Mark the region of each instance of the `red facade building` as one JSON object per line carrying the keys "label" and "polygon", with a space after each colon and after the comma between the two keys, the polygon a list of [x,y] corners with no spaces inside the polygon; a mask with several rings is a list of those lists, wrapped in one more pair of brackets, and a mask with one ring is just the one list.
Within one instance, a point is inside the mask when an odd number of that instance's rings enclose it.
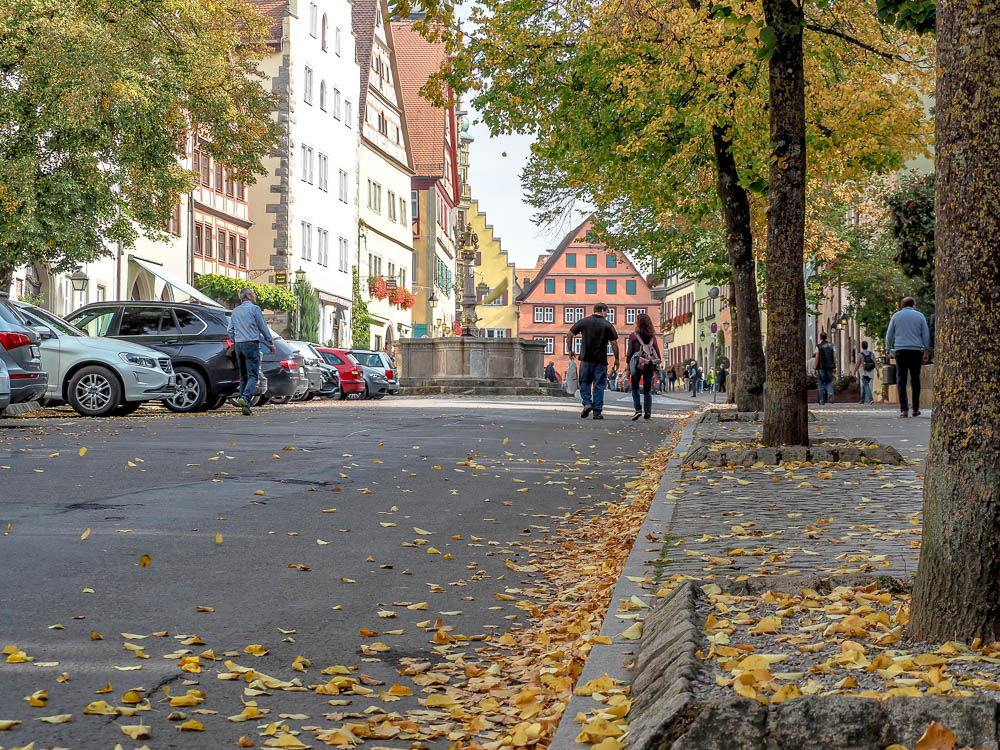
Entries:
{"label": "red facade building", "polygon": [[[553,361],[560,375],[565,372],[569,356],[569,330],[576,321],[592,313],[595,303],[603,302],[609,306],[608,319],[618,331],[622,368],[628,335],[633,332],[636,317],[643,312],[651,316],[656,331],[660,330],[661,305],[652,295],[646,279],[626,256],[594,241],[592,234],[592,218],[572,230],[535,270],[532,278],[524,279],[520,270],[518,280],[523,290],[516,301],[518,309],[518,331],[521,338],[545,341],[546,345],[545,362]],[[658,343],[663,351],[663,337],[658,335]],[[580,338],[575,343],[579,354]]]}

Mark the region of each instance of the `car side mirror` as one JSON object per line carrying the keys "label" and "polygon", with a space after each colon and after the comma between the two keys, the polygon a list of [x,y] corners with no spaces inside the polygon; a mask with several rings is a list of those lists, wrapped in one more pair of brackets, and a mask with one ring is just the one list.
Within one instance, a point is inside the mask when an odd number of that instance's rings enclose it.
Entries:
{"label": "car side mirror", "polygon": [[45,326],[41,325],[36,325],[31,328],[38,333],[42,340],[47,340],[56,338],[55,333],[49,328]]}

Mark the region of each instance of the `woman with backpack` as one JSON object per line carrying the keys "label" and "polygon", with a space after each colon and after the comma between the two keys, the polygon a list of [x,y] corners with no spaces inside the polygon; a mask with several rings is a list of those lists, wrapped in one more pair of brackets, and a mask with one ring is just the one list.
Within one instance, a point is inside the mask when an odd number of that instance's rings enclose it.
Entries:
{"label": "woman with backpack", "polygon": [[864,404],[875,404],[871,385],[877,366],[875,355],[869,348],[868,342],[864,341],[861,344],[861,349],[854,370],[854,374],[857,378],[860,369],[861,374],[860,380],[861,388],[859,403]]}
{"label": "woman with backpack", "polygon": [[[631,375],[631,388],[635,412],[631,421],[637,421],[641,415],[648,421],[651,417],[652,398],[651,393],[654,371],[659,367],[661,357],[651,317],[644,313],[636,317],[635,332],[629,335],[626,357]],[[643,387],[643,403],[640,407],[639,389],[640,379]]]}

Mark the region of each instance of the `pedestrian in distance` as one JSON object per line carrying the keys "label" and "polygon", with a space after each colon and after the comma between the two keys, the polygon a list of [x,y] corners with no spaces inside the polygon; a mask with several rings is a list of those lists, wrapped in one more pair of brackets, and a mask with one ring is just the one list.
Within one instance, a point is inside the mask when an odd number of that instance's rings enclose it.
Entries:
{"label": "pedestrian in distance", "polygon": [[[646,421],[651,418],[652,397],[651,390],[653,377],[662,360],[651,318],[647,314],[643,313],[636,317],[634,332],[629,336],[626,357],[631,375],[631,390],[634,409],[632,421],[637,421],[641,415]],[[643,399],[641,407],[639,392],[640,380],[643,388]]]}
{"label": "pedestrian in distance", "polygon": [[576,355],[571,351],[569,357],[565,379],[566,391],[570,397],[574,397],[579,387],[578,370]]}
{"label": "pedestrian in distance", "polygon": [[726,389],[728,376],[728,371],[723,362],[718,369],[717,379],[718,391],[721,393],[727,393]]}
{"label": "pedestrian in distance", "polygon": [[677,378],[677,374],[675,368],[672,367],[667,374],[667,378],[668,388],[669,392],[674,392]]}
{"label": "pedestrian in distance", "polygon": [[228,329],[228,336],[234,345],[240,376],[240,387],[237,402],[245,416],[251,415],[250,402],[259,379],[260,361],[260,343],[266,343],[271,353],[275,353],[275,346],[253,289],[247,286],[239,294],[241,302],[231,313]]}
{"label": "pedestrian in distance", "polygon": [[560,382],[558,374],[555,369],[554,364],[551,360],[545,368],[544,372],[544,376],[546,380],[552,383],[556,383]]}
{"label": "pedestrian in distance", "polygon": [[876,370],[877,364],[874,353],[869,349],[869,345],[867,341],[862,341],[861,348],[854,369],[854,374],[856,377],[860,374],[859,381],[861,385],[859,403],[864,404],[875,404],[871,384]]}
{"label": "pedestrian in distance", "polygon": [[605,319],[608,308],[605,303],[599,302],[594,307],[593,314],[576,322],[571,329],[568,343],[570,350],[574,351],[574,342],[577,335],[582,337],[579,379],[583,408],[580,418],[586,418],[593,412],[593,419],[603,419],[604,392],[607,384],[608,367],[607,362],[607,346],[611,345],[614,358],[613,371],[616,372],[620,363],[618,335],[613,325]]}
{"label": "pedestrian in distance", "polygon": [[920,416],[919,402],[920,388],[920,367],[929,361],[931,344],[929,327],[925,316],[915,308],[915,298],[907,296],[901,302],[901,309],[892,316],[886,335],[886,351],[896,360],[896,377],[900,408],[900,417],[906,418],[909,407],[906,390],[908,378],[912,389],[912,416]]}
{"label": "pedestrian in distance", "polygon": [[706,389],[710,392],[714,392],[715,388],[715,374],[713,370],[709,369],[705,376],[706,380]]}
{"label": "pedestrian in distance", "polygon": [[833,379],[836,366],[836,356],[835,347],[829,343],[827,334],[824,330],[820,335],[820,343],[814,357],[814,370],[818,383],[818,404],[834,403]]}
{"label": "pedestrian in distance", "polygon": [[608,388],[613,391],[616,390],[618,375],[617,370],[613,369],[610,373],[608,377]]}
{"label": "pedestrian in distance", "polygon": [[661,363],[660,367],[658,369],[657,377],[658,393],[663,394],[667,392],[667,378],[665,369]]}
{"label": "pedestrian in distance", "polygon": [[695,364],[692,364],[689,368],[689,380],[691,395],[693,397],[697,397],[700,385],[699,381],[700,379],[699,375],[702,369]]}

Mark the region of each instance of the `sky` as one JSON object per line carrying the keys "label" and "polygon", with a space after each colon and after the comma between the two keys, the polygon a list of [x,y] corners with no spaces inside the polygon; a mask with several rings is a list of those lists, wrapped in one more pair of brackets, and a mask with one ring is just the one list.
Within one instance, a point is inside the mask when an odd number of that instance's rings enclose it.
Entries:
{"label": "sky", "polygon": [[533,209],[524,202],[520,174],[528,159],[533,138],[525,135],[516,135],[491,137],[488,127],[478,119],[477,113],[470,108],[470,134],[475,140],[470,146],[470,169],[469,178],[473,200],[478,200],[480,209],[486,214],[487,222],[493,226],[495,236],[500,236],[502,248],[518,267],[534,267],[539,254],[556,246],[569,228],[540,229],[532,223]]}

